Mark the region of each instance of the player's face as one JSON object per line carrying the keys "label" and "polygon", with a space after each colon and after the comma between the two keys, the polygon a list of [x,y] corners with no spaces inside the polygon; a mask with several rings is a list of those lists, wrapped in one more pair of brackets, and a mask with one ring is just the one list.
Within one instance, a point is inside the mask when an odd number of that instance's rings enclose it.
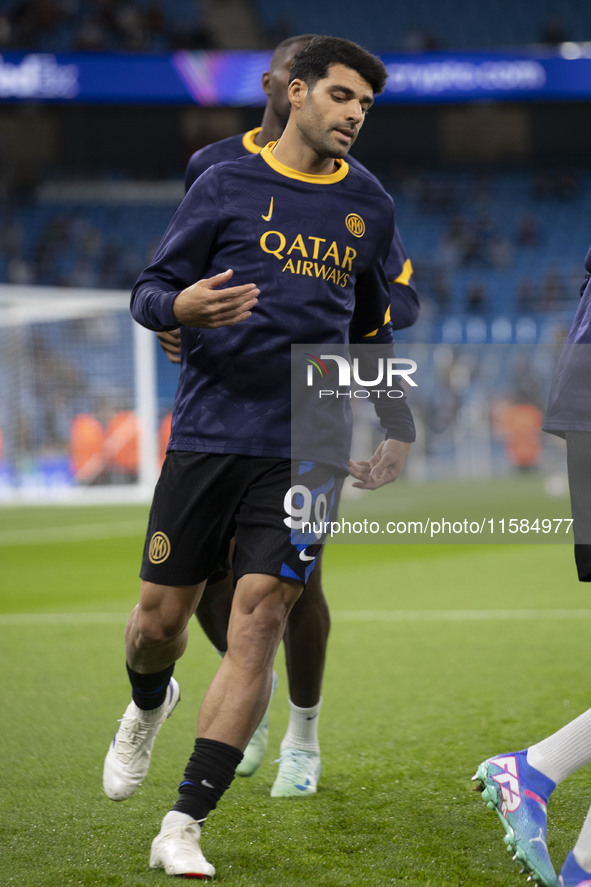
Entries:
{"label": "player's face", "polygon": [[263,86],[274,112],[285,127],[290,114],[291,108],[288,96],[289,76],[294,57],[307,43],[304,42],[300,44],[295,43],[275,53],[270,71],[264,75]]}
{"label": "player's face", "polygon": [[297,125],[304,140],[320,157],[342,158],[346,156],[358,135],[367,113],[373,104],[374,96],[370,84],[355,71],[343,65],[336,64],[330,66],[327,77],[319,81],[309,90],[304,83],[304,98],[297,116]]}

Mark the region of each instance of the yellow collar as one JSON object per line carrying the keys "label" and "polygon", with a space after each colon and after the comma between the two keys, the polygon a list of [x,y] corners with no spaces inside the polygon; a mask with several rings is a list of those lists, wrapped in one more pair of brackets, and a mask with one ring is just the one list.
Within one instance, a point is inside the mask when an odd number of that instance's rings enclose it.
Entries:
{"label": "yellow collar", "polygon": [[331,184],[342,180],[347,174],[349,170],[349,166],[344,160],[336,159],[337,169],[333,173],[326,175],[316,175],[304,173],[293,169],[285,165],[276,159],[272,152],[278,141],[268,143],[261,151],[260,155],[270,167],[282,175],[286,177],[316,184]]}
{"label": "yellow collar", "polygon": [[243,134],[242,140],[245,150],[253,154],[258,154],[262,150],[260,146],[256,144],[254,140],[257,135],[261,131],[261,127],[255,127],[255,128]]}

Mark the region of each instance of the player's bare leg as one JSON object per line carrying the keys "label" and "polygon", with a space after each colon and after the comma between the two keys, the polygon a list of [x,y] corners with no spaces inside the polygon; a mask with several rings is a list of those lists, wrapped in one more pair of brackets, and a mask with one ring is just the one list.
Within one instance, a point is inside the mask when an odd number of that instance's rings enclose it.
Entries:
{"label": "player's bare leg", "polygon": [[[322,588],[320,562],[313,572],[305,589],[289,614],[284,637],[286,665],[289,684],[289,724],[282,743],[279,773],[272,790],[274,797],[301,797],[316,793],[320,774],[320,751],[318,743],[318,723],[321,700],[321,691],[330,625],[330,613]],[[227,648],[227,627],[234,590],[233,577],[229,574],[218,582],[208,583],[197,607],[197,617],[210,641],[223,654]],[[268,709],[266,709],[236,771],[237,775],[251,776],[258,770],[266,752],[268,739]],[[272,690],[277,685],[273,677]]]}
{"label": "player's bare leg", "polygon": [[204,585],[171,587],[142,582],[139,602],[130,615],[125,631],[125,644],[127,667],[132,689],[132,699],[121,720],[121,724],[110,746],[104,763],[103,782],[105,793],[113,800],[124,800],[131,796],[143,781],[148,771],[152,749],[157,735],[163,723],[172,713],[180,697],[180,690],[173,676],[174,664],[183,655],[187,641],[187,626]]}
{"label": "player's bare leg", "polygon": [[272,797],[302,797],[316,793],[321,771],[320,754],[318,739],[318,724],[321,702],[321,691],[330,625],[330,612],[322,589],[320,561],[312,574],[305,589],[290,613],[284,638],[285,651],[290,693],[289,706],[290,713],[288,729],[282,741],[279,771],[271,791]]}
{"label": "player's bare leg", "polygon": [[130,615],[125,632],[125,647],[127,663],[133,670],[143,674],[154,672],[173,664],[180,658],[185,651],[188,637],[188,624],[203,591],[205,583],[189,586],[164,586],[142,581],[139,602]]}
{"label": "player's bare leg", "polygon": [[[197,618],[204,632],[217,651],[223,656],[227,649],[227,633],[234,594],[234,582],[232,572],[230,571],[216,582],[208,581],[196,611]],[[268,742],[268,707],[267,707],[244,753],[242,760],[236,770],[236,776],[251,777],[259,768],[266,753]],[[272,692],[276,688],[277,682],[275,674],[273,674]]]}
{"label": "player's bare leg", "polygon": [[198,717],[198,736],[179,788],[179,797],[173,808],[164,818],[160,832],[153,841],[150,862],[151,867],[162,868],[170,875],[210,877],[216,872],[203,856],[200,847],[201,825],[231,783],[238,763],[268,703],[271,691],[274,658],[283,634],[289,612],[303,588],[298,583],[264,574],[246,574],[237,583],[228,630],[228,649],[204,698]]}
{"label": "player's bare leg", "polygon": [[204,699],[199,716],[199,735],[226,742],[243,750],[247,745],[267,706],[271,690],[274,658],[279,644],[283,636],[289,612],[301,593],[301,585],[291,580],[285,580],[265,574],[247,574],[237,583],[228,630],[228,649]]}

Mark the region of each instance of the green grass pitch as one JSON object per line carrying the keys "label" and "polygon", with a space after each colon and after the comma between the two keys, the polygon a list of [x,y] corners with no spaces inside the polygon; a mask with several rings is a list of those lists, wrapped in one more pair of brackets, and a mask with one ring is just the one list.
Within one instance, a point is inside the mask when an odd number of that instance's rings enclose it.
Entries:
{"label": "green grass pitch", "polygon": [[[472,790],[471,777],[482,758],[530,745],[589,707],[589,590],[576,581],[571,544],[473,544],[328,545],[323,576],[333,616],[320,728],[323,774],[319,795],[306,801],[269,798],[287,715],[287,688],[282,652],[278,658],[279,688],[272,702],[268,757],[253,779],[237,779],[204,829],[203,848],[227,887],[345,887],[362,884],[420,887],[492,887],[520,883],[516,866],[504,849],[501,825]],[[22,887],[160,887],[171,879],[148,868],[149,845],[172,801],[193,743],[198,703],[218,663],[195,621],[187,653],[176,667],[184,698],[156,742],[150,776],[132,799],[117,805],[102,794],[101,778],[104,753],[128,700],[122,641],[125,619],[137,596],[137,576],[147,509],[138,507],[0,509],[0,650],[3,714],[0,736],[0,884]],[[576,839],[591,797],[591,772],[585,768],[558,787],[549,807],[549,848],[557,870]],[[401,504],[410,497],[411,487],[401,488]]]}

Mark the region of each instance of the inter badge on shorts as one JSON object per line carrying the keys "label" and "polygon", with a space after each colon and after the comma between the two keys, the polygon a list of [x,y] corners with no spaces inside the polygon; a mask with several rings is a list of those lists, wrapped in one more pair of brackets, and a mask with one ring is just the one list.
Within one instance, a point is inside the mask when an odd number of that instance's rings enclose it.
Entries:
{"label": "inter badge on shorts", "polygon": [[167,535],[161,532],[155,532],[150,540],[149,549],[149,559],[152,564],[159,564],[165,561],[169,557],[171,549],[171,545]]}

